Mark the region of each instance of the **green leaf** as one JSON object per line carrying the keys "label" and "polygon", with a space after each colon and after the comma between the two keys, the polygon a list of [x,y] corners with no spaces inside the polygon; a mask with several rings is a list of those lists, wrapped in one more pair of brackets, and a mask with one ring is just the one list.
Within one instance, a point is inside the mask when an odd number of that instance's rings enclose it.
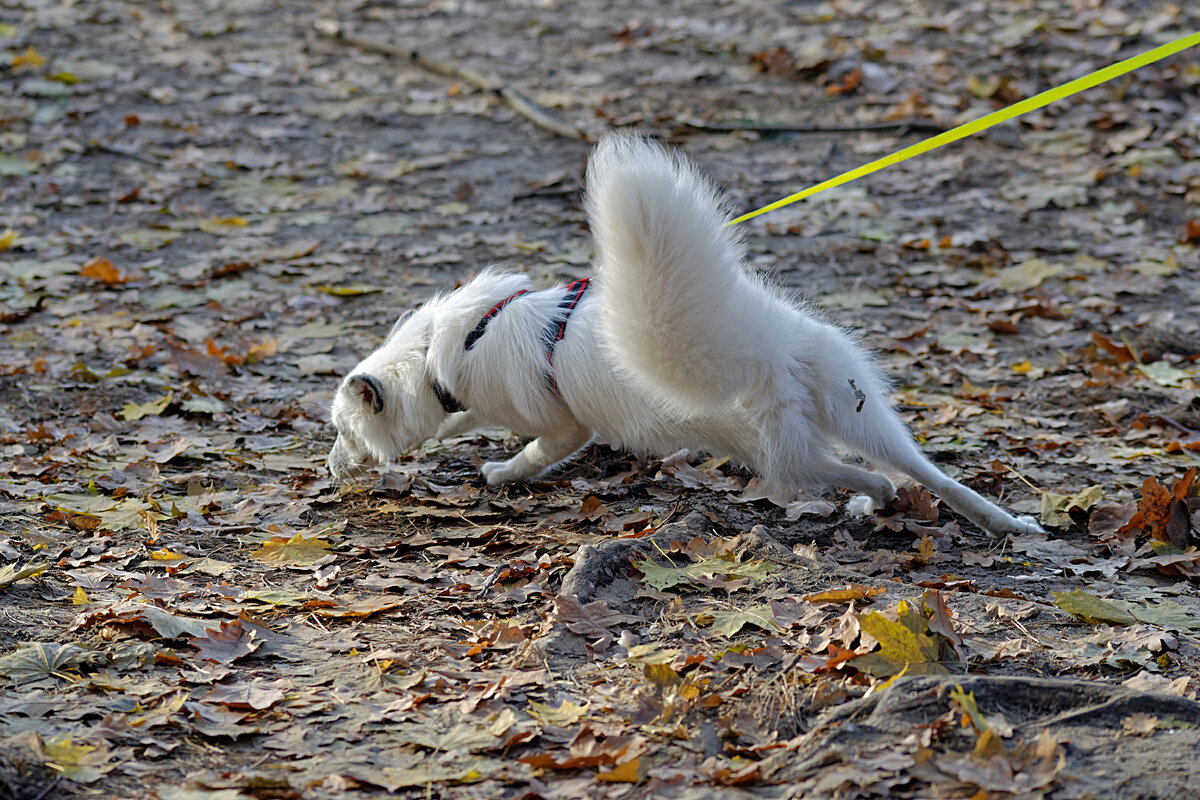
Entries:
{"label": "green leaf", "polygon": [[117,233],[117,240],[143,250],[151,251],[156,250],[170,243],[180,236],[180,232],[176,231],[158,228],[136,228],[125,230]]}
{"label": "green leaf", "polygon": [[762,560],[741,562],[719,557],[715,557],[681,567],[663,566],[650,561],[635,562],[635,567],[642,572],[646,583],[661,591],[679,585],[695,585],[698,580],[720,575],[730,579],[745,579],[756,583],[761,582],[777,571],[777,567]]}
{"label": "green leaf", "polygon": [[775,620],[772,606],[768,602],[751,608],[719,612],[713,615],[712,629],[727,637],[734,637],[745,625],[752,625],[767,631],[779,631],[783,629]]}
{"label": "green leaf", "polygon": [[194,413],[213,414],[228,412],[228,406],[223,402],[217,398],[209,395],[199,395],[187,399],[182,402],[181,407],[184,411]]}
{"label": "green leaf", "polygon": [[17,581],[22,579],[39,575],[43,573],[47,568],[49,564],[43,562],[30,564],[20,569],[17,568],[15,564],[7,564],[0,568],[0,590],[5,589]]}
{"label": "green leaf", "polygon": [[1062,495],[1047,491],[1043,493],[1040,520],[1043,524],[1061,528],[1068,527],[1073,523],[1068,510],[1075,508],[1086,511],[1103,499],[1103,487],[1099,485],[1091,485],[1075,494]]}
{"label": "green leaf", "polygon": [[1169,630],[1184,631],[1190,631],[1200,629],[1200,619],[1192,609],[1172,601],[1167,601],[1153,605],[1141,605],[1129,603],[1127,610],[1141,622]]}
{"label": "green leaf", "polygon": [[1138,620],[1128,610],[1128,604],[1123,602],[1103,599],[1079,590],[1068,592],[1051,592],[1055,599],[1055,604],[1061,609],[1077,616],[1092,624],[1103,622],[1122,626],[1135,624]]}
{"label": "green leaf", "polygon": [[1138,365],[1138,370],[1157,384],[1168,387],[1177,387],[1190,378],[1194,377],[1193,373],[1177,368],[1165,361],[1157,361],[1151,363]]}
{"label": "green leaf", "polygon": [[74,644],[44,643],[23,643],[18,645],[15,652],[0,659],[0,672],[15,684],[19,685],[52,677],[62,677],[62,672],[75,669],[86,660],[87,652]]}
{"label": "green leaf", "polygon": [[352,231],[356,234],[380,237],[400,235],[408,233],[412,227],[412,215],[401,213],[381,213],[360,218],[352,227]]}

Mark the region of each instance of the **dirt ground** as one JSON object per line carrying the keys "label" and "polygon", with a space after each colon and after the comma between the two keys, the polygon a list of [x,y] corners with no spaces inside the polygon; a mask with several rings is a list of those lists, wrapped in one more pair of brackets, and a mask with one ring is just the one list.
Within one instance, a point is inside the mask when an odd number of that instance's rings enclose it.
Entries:
{"label": "dirt ground", "polygon": [[778,506],[720,453],[632,456],[595,444],[541,482],[493,490],[481,482],[478,465],[521,446],[500,429],[426,446],[357,485],[338,487],[325,472],[332,388],[409,307],[499,261],[548,286],[589,275],[591,247],[578,193],[590,141],[616,127],[644,130],[685,151],[749,210],[963,122],[1200,28],[1200,7],[1162,2],[668,2],[219,2],[19,1],[0,9],[0,798],[102,797],[211,800],[398,796],[472,798],[1188,798],[1200,788],[1200,491],[1200,62],[1192,50],[1003,126],[745,224],[753,264],[865,337],[896,386],[896,401],[924,447],[947,472],[1017,512],[1040,516],[1049,533],[995,542],[917,489],[874,518],[849,515],[841,489]]}

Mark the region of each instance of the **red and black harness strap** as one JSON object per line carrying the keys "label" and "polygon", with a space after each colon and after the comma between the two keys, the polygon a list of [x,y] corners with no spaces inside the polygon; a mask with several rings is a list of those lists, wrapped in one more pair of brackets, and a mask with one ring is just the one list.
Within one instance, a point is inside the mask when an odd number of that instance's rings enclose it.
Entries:
{"label": "red and black harness strap", "polygon": [[[548,387],[556,394],[560,393],[552,371],[555,347],[564,337],[570,315],[579,303],[590,284],[590,279],[583,279],[572,282],[565,287],[565,294],[558,307],[561,315],[552,320],[543,333],[543,340],[547,361],[546,379]],[[469,333],[464,342],[464,349],[470,351],[486,331],[488,324],[505,306],[520,296],[531,292],[526,288],[502,300],[490,309],[480,320],[476,327]],[[441,384],[434,381],[430,385],[443,408],[449,413],[465,410],[461,403],[448,392]]]}
{"label": "red and black harness strap", "polygon": [[558,342],[562,340],[565,334],[568,321],[571,314],[582,298],[590,284],[590,279],[585,278],[566,285],[564,298],[559,304],[559,309],[562,314],[561,319],[554,320],[545,330],[543,336],[548,365],[551,369],[547,373],[548,384],[555,394],[560,394],[556,379],[552,371],[555,348]]}
{"label": "red and black harness strap", "polygon": [[464,345],[464,350],[471,350],[474,346],[479,338],[483,336],[490,321],[509,303],[522,295],[529,293],[530,290],[523,289],[504,299],[491,308],[481,319],[475,328],[467,335]]}

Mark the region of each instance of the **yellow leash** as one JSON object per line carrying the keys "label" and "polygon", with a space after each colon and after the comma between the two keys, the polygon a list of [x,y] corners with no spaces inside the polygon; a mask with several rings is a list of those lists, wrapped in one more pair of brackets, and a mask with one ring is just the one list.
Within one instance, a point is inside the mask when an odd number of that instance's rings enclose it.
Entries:
{"label": "yellow leash", "polygon": [[1069,82],[1059,87],[1048,90],[884,157],[731,220],[728,224],[736,224],[811,196],[825,190],[839,186],[887,167],[943,146],[1085,90],[1200,44],[1200,32],[1196,32]]}

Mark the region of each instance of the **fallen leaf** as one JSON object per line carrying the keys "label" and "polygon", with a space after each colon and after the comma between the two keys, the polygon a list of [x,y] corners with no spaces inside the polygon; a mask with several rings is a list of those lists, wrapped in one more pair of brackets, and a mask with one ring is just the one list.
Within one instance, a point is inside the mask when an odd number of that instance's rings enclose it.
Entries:
{"label": "fallen leaf", "polygon": [[287,539],[275,538],[264,543],[260,549],[253,551],[250,555],[257,560],[276,567],[310,567],[330,555],[329,550],[331,543],[324,540],[304,537],[299,533]]}
{"label": "fallen leaf", "polygon": [[48,563],[32,563],[22,568],[18,568],[15,564],[10,563],[0,567],[0,590],[6,589],[18,580],[39,575],[45,572],[48,566]]}
{"label": "fallen leaf", "polygon": [[772,607],[769,602],[749,608],[714,613],[711,629],[727,637],[734,637],[745,625],[752,625],[766,631],[781,631],[782,627],[775,620]]}
{"label": "fallen leaf", "polygon": [[1073,521],[1069,513],[1071,509],[1087,511],[1103,499],[1103,487],[1099,485],[1092,485],[1075,494],[1063,495],[1048,491],[1042,493],[1040,520],[1044,525],[1060,528],[1067,528],[1071,526]]}
{"label": "fallen leaf", "polygon": [[173,399],[173,393],[169,392],[162,397],[143,403],[128,402],[122,408],[120,416],[127,421],[135,421],[151,415],[159,415],[169,406]]}
{"label": "fallen leaf", "polygon": [[1122,626],[1135,624],[1137,620],[1122,604],[1101,598],[1080,590],[1073,590],[1069,592],[1051,592],[1055,599],[1056,606],[1091,623],[1104,622]]}
{"label": "fallen leaf", "polygon": [[607,782],[635,783],[639,781],[640,756],[631,760],[622,763],[611,770],[598,772],[595,776],[597,780]]}
{"label": "fallen leaf", "polygon": [[841,589],[832,589],[803,596],[802,599],[807,602],[816,604],[829,603],[847,603],[881,595],[886,593],[887,589],[883,587],[872,587],[852,583]]}
{"label": "fallen leaf", "polygon": [[578,705],[564,698],[557,708],[531,700],[529,704],[530,714],[545,724],[555,725],[561,727],[570,727],[586,716],[589,709],[589,704]]}
{"label": "fallen leaf", "polygon": [[80,270],[80,275],[93,278],[108,284],[121,284],[129,282],[133,278],[124,274],[106,258],[98,257],[85,263]]}
{"label": "fallen leaf", "polygon": [[262,641],[255,641],[256,635],[254,629],[244,629],[240,620],[222,621],[217,628],[207,630],[204,635],[188,639],[191,645],[199,650],[198,658],[220,664],[227,664],[249,655],[261,646]]}

